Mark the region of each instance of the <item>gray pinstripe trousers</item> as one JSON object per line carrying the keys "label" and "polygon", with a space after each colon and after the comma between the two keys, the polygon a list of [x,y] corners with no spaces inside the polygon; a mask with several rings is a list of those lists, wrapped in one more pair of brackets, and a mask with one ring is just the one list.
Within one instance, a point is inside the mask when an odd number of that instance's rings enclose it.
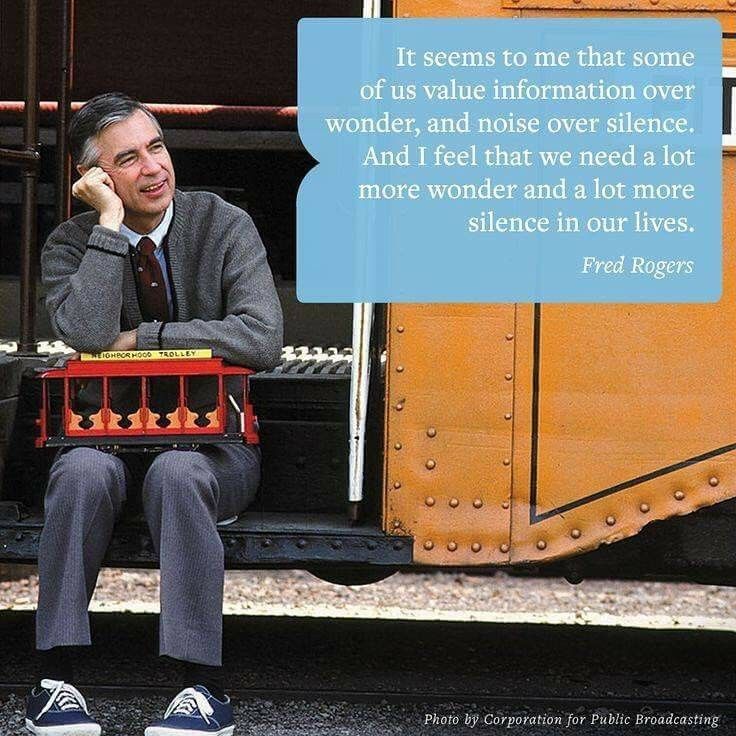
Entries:
{"label": "gray pinstripe trousers", "polygon": [[[260,476],[260,450],[252,446],[222,444],[200,447],[199,451],[166,451],[155,457],[145,475],[141,488],[143,509],[161,565],[159,654],[212,666],[221,665],[224,552],[215,522],[243,511],[255,496]],[[43,650],[58,646],[75,646],[91,644],[88,610],[102,560],[110,540],[115,520],[119,518],[131,479],[125,464],[119,457],[89,448],[75,448],[57,457],[51,469],[45,500],[45,521],[39,544],[39,595],[36,619],[36,645]]]}

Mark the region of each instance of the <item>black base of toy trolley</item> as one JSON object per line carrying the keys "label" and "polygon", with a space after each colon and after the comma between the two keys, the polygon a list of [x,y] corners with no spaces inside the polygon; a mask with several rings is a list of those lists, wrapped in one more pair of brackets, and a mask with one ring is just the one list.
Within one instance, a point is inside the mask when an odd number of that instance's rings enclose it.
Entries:
{"label": "black base of toy trolley", "polygon": [[89,447],[109,452],[160,452],[173,449],[191,450],[205,444],[230,444],[243,443],[243,435],[236,433],[218,435],[178,435],[154,436],[114,437],[76,438],[61,436],[49,437],[45,443],[45,447]]}

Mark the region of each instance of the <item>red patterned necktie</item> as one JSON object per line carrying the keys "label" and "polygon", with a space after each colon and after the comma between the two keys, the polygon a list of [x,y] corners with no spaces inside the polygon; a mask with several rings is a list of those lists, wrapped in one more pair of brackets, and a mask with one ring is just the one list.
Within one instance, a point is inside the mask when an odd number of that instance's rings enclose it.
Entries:
{"label": "red patterned necktie", "polygon": [[149,237],[142,237],[139,242],[134,260],[139,299],[142,314],[144,321],[154,321],[165,322],[170,320],[166,288],[160,263],[154,255],[155,245]]}

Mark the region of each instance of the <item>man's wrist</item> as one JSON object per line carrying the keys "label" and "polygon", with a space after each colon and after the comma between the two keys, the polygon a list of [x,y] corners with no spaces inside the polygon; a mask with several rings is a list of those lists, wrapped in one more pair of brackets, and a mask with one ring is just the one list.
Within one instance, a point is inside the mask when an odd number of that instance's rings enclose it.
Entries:
{"label": "man's wrist", "polygon": [[100,214],[99,221],[99,225],[119,233],[123,219],[123,215],[113,214],[105,212]]}
{"label": "man's wrist", "polygon": [[137,349],[137,329],[130,330],[121,332],[111,345],[106,348],[106,351],[128,351]]}

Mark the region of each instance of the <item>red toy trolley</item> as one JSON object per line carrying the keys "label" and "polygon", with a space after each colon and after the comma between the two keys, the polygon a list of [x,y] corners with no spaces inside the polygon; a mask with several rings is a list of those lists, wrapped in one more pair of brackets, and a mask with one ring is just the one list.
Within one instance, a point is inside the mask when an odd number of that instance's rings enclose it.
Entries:
{"label": "red toy trolley", "polygon": [[254,371],[243,367],[226,365],[221,358],[212,358],[210,350],[167,350],[105,353],[95,355],[83,354],[80,359],[69,360],[64,366],[45,370],[40,376],[42,385],[40,413],[37,422],[39,433],[35,444],[39,447],[84,446],[104,447],[121,450],[168,448],[219,442],[237,442],[258,443],[257,422],[249,396],[247,377]]}

